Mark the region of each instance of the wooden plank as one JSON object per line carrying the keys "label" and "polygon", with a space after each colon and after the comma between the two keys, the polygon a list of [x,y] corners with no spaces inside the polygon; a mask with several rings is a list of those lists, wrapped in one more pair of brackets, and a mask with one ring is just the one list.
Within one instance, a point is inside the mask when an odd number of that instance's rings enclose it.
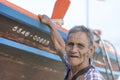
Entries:
{"label": "wooden plank", "polygon": [[[20,12],[16,11],[18,10],[12,9],[10,5],[13,5],[11,4],[4,4],[6,3],[10,3],[5,1],[2,2],[1,0],[2,4],[0,2],[0,34],[1,32],[0,37],[1,37],[20,43],[33,47],[35,47],[35,48],[47,51],[51,53],[56,53],[53,43],[50,37],[50,31],[47,25],[45,25],[41,23],[37,20],[31,17],[28,17],[31,15],[24,14]],[[66,33],[60,30],[58,30],[58,31],[63,38],[65,39],[66,37]],[[20,11],[22,10],[20,8],[20,10],[18,9]],[[23,11],[25,11],[24,9]]]}
{"label": "wooden plank", "polygon": [[64,74],[65,68],[63,63],[59,61],[54,60],[49,58],[38,55],[25,51],[19,49],[4,45],[0,44],[0,72],[1,70],[0,75],[0,79],[3,80],[25,80],[23,79],[28,80],[49,80],[47,79],[52,80],[63,80],[64,76]]}
{"label": "wooden plank", "polygon": [[43,50],[53,53],[57,53],[55,51],[54,45],[53,47],[53,43],[49,35],[43,32],[31,27],[29,27],[26,25],[13,20],[6,17],[2,15],[0,15],[0,36],[4,38],[12,40],[19,43],[23,43],[23,44],[37,48]]}
{"label": "wooden plank", "polygon": [[[24,15],[27,15],[28,17],[32,18],[32,19],[39,20],[38,16],[35,14],[25,9],[24,9],[6,0],[0,0],[0,12],[2,9],[3,11],[10,13],[8,14],[9,15],[9,14],[14,14],[14,17],[16,15],[15,11],[24,14]],[[63,32],[67,32],[67,30],[64,28],[60,26],[56,25],[56,27],[59,30],[63,31]],[[5,6],[8,7],[14,10],[14,11],[9,12],[9,10],[7,9],[6,8],[3,10],[3,4]],[[2,4],[2,7],[1,4]],[[36,22],[33,22],[36,23]],[[11,13],[11,12],[13,12]],[[17,15],[18,16],[18,14]],[[15,14],[14,13],[15,13]],[[19,16],[20,16],[20,15]],[[22,16],[23,16],[23,15]],[[33,20],[34,21],[34,20]]]}

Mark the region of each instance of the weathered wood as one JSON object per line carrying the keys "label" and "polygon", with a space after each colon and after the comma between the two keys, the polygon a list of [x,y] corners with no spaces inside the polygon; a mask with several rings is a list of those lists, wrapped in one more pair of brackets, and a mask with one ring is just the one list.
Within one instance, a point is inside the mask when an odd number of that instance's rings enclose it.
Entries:
{"label": "weathered wood", "polygon": [[65,72],[64,64],[62,62],[53,60],[42,56],[38,55],[28,52],[21,50],[15,48],[0,44],[0,80],[63,80],[64,76],[64,70]]}
{"label": "weathered wood", "polygon": [[33,47],[43,50],[47,51],[51,53],[56,53],[54,46],[49,34],[46,33],[34,28],[28,26],[24,24],[8,18],[2,15],[0,15],[0,37],[6,38],[7,39],[12,40],[16,42],[20,43]]}

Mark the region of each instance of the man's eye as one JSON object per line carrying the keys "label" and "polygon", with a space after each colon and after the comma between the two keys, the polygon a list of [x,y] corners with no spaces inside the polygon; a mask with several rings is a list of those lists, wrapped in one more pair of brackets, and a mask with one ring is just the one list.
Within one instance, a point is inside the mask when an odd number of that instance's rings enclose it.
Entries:
{"label": "man's eye", "polygon": [[80,48],[84,48],[84,46],[80,44],[78,44],[79,49]]}
{"label": "man's eye", "polygon": [[70,42],[71,43],[66,44],[69,46],[73,46],[74,44]]}

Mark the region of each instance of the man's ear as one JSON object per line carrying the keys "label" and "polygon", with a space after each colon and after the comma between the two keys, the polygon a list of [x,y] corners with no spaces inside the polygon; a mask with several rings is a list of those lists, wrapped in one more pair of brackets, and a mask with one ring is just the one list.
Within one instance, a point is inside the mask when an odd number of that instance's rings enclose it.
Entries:
{"label": "man's ear", "polygon": [[94,52],[95,48],[93,45],[89,47],[89,52],[88,50],[89,56],[89,57],[93,57]]}

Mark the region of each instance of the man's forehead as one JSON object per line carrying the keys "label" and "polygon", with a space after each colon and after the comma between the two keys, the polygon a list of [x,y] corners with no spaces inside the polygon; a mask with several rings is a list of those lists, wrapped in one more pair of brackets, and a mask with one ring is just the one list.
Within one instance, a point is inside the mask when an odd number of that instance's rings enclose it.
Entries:
{"label": "man's forehead", "polygon": [[89,42],[89,40],[86,34],[87,33],[81,32],[74,32],[76,33],[71,33],[68,37],[67,41],[74,41],[79,43],[80,42],[84,43],[85,44]]}

